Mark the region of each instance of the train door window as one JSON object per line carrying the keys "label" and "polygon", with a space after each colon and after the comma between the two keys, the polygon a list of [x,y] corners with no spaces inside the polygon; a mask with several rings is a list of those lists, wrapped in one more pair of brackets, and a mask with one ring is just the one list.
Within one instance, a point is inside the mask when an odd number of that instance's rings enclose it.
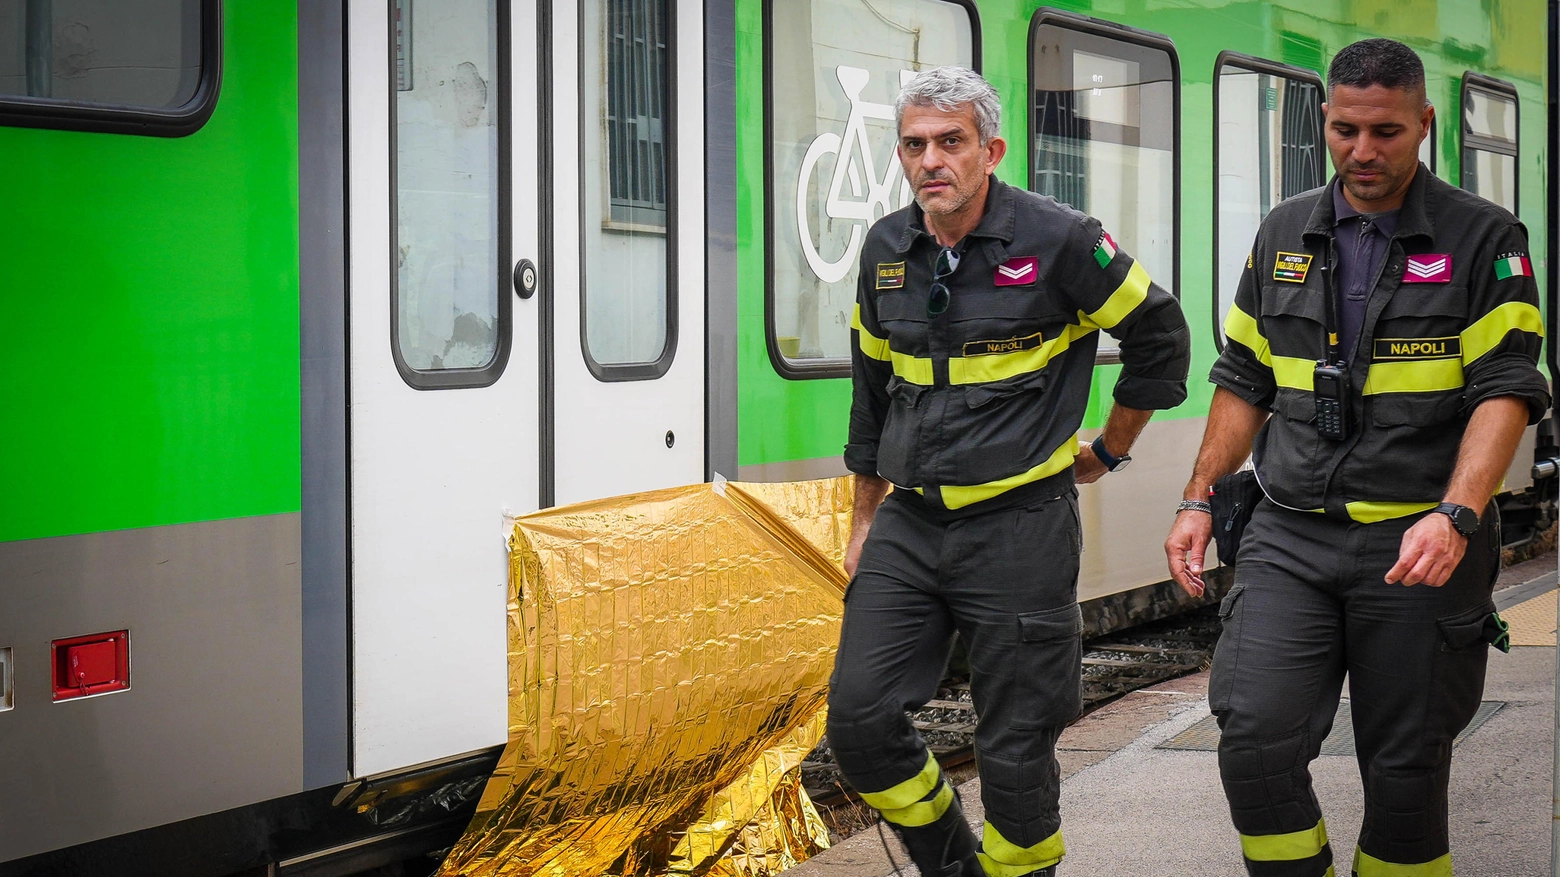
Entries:
{"label": "train door window", "polygon": [[[1030,189],[1055,198],[1099,219],[1115,240],[1133,255],[1157,282],[1173,292],[1178,288],[1179,98],[1178,61],[1169,38],[1046,9],[1034,17],[1030,37]],[[1104,348],[1101,361],[1113,361],[1118,353]]]}
{"label": "train door window", "polygon": [[199,129],[211,114],[217,96],[221,41],[220,0],[143,0],[131,4],[120,0],[0,0],[0,125],[183,137]]}
{"label": "train door window", "polygon": [[664,373],[674,354],[676,301],[672,259],[675,179],[674,107],[670,97],[673,10],[670,0],[592,0],[581,4],[581,168],[600,170],[582,174],[583,343],[587,362],[597,378],[605,380],[650,379]]}
{"label": "train door window", "polygon": [[772,0],[766,6],[767,67],[766,130],[768,278],[767,325],[770,359],[779,373],[792,379],[849,375],[850,323],[854,308],[860,248],[871,223],[912,201],[897,155],[893,102],[902,84],[919,71],[942,65],[977,66],[978,24],[972,4],[947,0]]}
{"label": "train door window", "polygon": [[1503,207],[1515,214],[1517,210],[1518,142],[1518,108],[1516,87],[1510,83],[1468,71],[1464,76],[1462,92],[1462,187]]}
{"label": "train door window", "polygon": [[400,375],[414,388],[429,389],[483,386],[496,382],[508,358],[511,296],[504,294],[508,256],[505,113],[502,109],[506,70],[501,68],[501,0],[442,0],[438,3],[392,0],[392,163],[394,214],[392,257],[392,350]]}
{"label": "train door window", "polygon": [[1225,52],[1216,60],[1215,95],[1214,259],[1216,286],[1214,309],[1215,336],[1222,350],[1222,328],[1261,221],[1281,201],[1327,182],[1322,112],[1323,82],[1316,72]]}

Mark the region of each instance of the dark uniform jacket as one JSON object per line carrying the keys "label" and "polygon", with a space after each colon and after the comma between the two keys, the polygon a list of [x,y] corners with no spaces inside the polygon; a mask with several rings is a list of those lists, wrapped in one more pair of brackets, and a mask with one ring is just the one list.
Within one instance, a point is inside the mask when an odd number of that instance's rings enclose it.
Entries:
{"label": "dark uniform jacket", "polygon": [[1525,400],[1535,423],[1550,403],[1548,383],[1536,367],[1543,326],[1524,226],[1505,209],[1437,179],[1421,164],[1408,191],[1382,269],[1367,300],[1364,321],[1354,350],[1340,352],[1349,365],[1354,434],[1342,443],[1318,436],[1312,370],[1326,355],[1326,317],[1322,270],[1335,243],[1332,184],[1281,202],[1263,222],[1225,324],[1226,345],[1209,378],[1254,405],[1274,412],[1255,440],[1254,459],[1260,483],[1271,500],[1283,506],[1369,522],[1418,513],[1439,504],[1452,474],[1461,440],[1473,409],[1483,400],[1508,394]]}
{"label": "dark uniform jacket", "polygon": [[1135,409],[1166,409],[1185,400],[1190,338],[1177,300],[1150,280],[1144,268],[1115,246],[1096,220],[1046,197],[1006,185],[992,177],[983,221],[961,244],[964,253],[956,270],[943,280],[952,293],[947,312],[930,317],[928,303],[939,246],[925,228],[918,204],[890,213],[872,227],[863,248],[853,331],[853,400],[845,462],[852,472],[879,475],[899,487],[918,490],[934,509],[964,509],[1030,485],[1056,496],[1069,489],[1078,428],[1087,405],[1100,328],[1120,340],[1122,370],[1114,389],[1116,402]]}

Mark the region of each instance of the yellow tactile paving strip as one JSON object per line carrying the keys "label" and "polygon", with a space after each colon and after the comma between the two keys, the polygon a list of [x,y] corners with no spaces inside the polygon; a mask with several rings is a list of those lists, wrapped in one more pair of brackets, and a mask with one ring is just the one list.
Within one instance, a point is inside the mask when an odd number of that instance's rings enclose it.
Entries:
{"label": "yellow tactile paving strip", "polygon": [[1557,595],[1560,591],[1551,590],[1501,612],[1501,616],[1510,624],[1511,645],[1516,646],[1556,646],[1557,609]]}

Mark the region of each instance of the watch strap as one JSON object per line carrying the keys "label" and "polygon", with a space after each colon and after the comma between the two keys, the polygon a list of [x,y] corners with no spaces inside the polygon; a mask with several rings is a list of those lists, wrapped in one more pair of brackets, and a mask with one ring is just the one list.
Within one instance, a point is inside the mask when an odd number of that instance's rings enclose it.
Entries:
{"label": "watch strap", "polygon": [[1103,435],[1097,437],[1092,441],[1090,446],[1095,455],[1108,470],[1113,472],[1120,468],[1124,463],[1131,460],[1130,454],[1119,457],[1112,456],[1105,447]]}
{"label": "watch strap", "polygon": [[1480,524],[1480,518],[1477,511],[1469,507],[1454,503],[1444,502],[1435,507],[1432,512],[1447,515],[1452,521],[1455,529],[1465,538],[1470,537],[1478,531]]}

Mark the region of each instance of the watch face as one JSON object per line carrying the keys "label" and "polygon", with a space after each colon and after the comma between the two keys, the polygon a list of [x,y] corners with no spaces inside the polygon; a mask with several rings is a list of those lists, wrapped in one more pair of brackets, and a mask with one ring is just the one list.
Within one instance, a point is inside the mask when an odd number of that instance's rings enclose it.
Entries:
{"label": "watch face", "polygon": [[1459,507],[1453,515],[1454,526],[1463,536],[1470,536],[1477,531],[1480,525],[1480,520],[1477,512],[1467,507]]}
{"label": "watch face", "polygon": [[1120,458],[1119,459],[1117,465],[1108,471],[1114,472],[1118,472],[1127,467],[1127,465],[1131,462],[1132,458],[1129,454]]}

